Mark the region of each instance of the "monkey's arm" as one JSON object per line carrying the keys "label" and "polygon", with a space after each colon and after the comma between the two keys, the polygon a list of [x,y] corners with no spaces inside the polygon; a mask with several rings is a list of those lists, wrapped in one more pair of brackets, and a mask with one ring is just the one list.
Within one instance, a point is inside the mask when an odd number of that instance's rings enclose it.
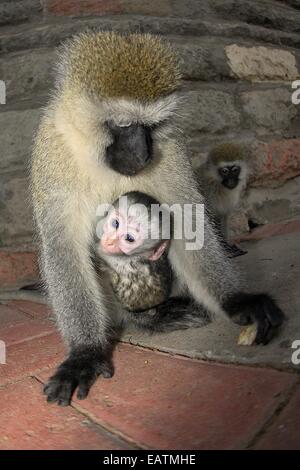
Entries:
{"label": "monkey's arm", "polygon": [[48,287],[49,296],[55,312],[59,328],[70,349],[68,358],[61,364],[44,389],[49,403],[57,401],[60,406],[68,405],[75,390],[78,386],[77,397],[81,399],[85,398],[97,377],[101,374],[105,377],[111,377],[113,373],[111,362],[111,351],[108,346],[107,317],[107,308],[104,302],[104,290],[96,280],[94,270],[90,260],[88,246],[78,232],[73,234],[73,238],[69,236],[66,227],[55,224],[55,233],[49,219],[40,222],[43,244],[41,256],[42,266]]}
{"label": "monkey's arm", "polygon": [[[44,389],[50,403],[56,401],[61,405],[67,405],[70,401],[73,393],[78,386],[78,398],[84,398],[99,374],[108,377],[112,375],[111,354],[109,346],[108,323],[108,305],[109,293],[106,286],[100,284],[96,277],[96,273],[91,260],[89,245],[92,231],[92,224],[90,220],[94,211],[89,206],[90,198],[84,186],[78,186],[76,178],[77,172],[68,158],[68,154],[50,122],[42,122],[34,150],[31,171],[31,188],[35,220],[40,242],[40,265],[60,331],[69,348],[69,356],[60,366]],[[109,307],[114,311],[114,306]]]}
{"label": "monkey's arm", "polygon": [[236,257],[241,256],[248,253],[247,251],[243,250],[238,246],[235,244],[230,244],[228,241],[229,236],[228,221],[228,216],[224,214],[221,218],[216,218],[215,223],[217,233],[220,237],[221,242],[224,248],[230,257]]}
{"label": "monkey's arm", "polygon": [[[239,277],[231,260],[227,258],[212,224],[206,214],[204,221],[204,246],[199,250],[188,250],[186,245],[190,241],[184,236],[180,239],[173,239],[169,253],[170,260],[178,277],[186,285],[194,299],[210,311],[220,315],[225,314],[239,324],[257,323],[256,343],[266,344],[274,335],[284,320],[284,316],[282,312],[269,295],[263,294],[254,295],[241,292]],[[193,183],[193,175],[187,176],[184,182],[184,169],[180,173],[182,180],[168,189],[169,204],[179,203],[183,209],[185,204],[203,204],[204,200]]]}

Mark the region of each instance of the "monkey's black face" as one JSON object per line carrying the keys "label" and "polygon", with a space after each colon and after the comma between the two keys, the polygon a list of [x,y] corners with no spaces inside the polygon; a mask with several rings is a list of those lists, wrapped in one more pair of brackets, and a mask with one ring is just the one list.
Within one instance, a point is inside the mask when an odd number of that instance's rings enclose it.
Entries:
{"label": "monkey's black face", "polygon": [[152,128],[139,124],[132,124],[126,127],[120,127],[109,121],[107,125],[113,137],[113,143],[107,148],[105,160],[110,167],[117,172],[127,176],[134,176],[149,164],[152,159]]}
{"label": "monkey's black face", "polygon": [[233,189],[237,186],[239,182],[239,178],[241,170],[240,166],[236,165],[230,165],[228,166],[224,166],[219,168],[218,171],[221,178],[221,181],[224,186],[229,189]]}

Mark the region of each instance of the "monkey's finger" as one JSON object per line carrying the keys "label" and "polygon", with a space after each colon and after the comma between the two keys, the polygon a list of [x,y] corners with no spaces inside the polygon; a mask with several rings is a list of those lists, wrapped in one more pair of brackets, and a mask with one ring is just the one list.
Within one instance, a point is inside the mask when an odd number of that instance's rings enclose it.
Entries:
{"label": "monkey's finger", "polygon": [[77,395],[77,399],[82,400],[86,398],[87,397],[90,390],[94,382],[90,383],[81,382],[78,387]]}
{"label": "monkey's finger", "polygon": [[76,383],[72,380],[62,380],[58,378],[52,378],[44,388],[44,393],[47,397],[47,402],[52,403],[57,402],[61,406],[68,406],[70,403],[73,394],[76,387]]}
{"label": "monkey's finger", "polygon": [[76,383],[73,381],[66,381],[61,384],[60,391],[58,397],[58,405],[61,406],[66,406],[70,405],[72,397],[76,387]]}
{"label": "monkey's finger", "polygon": [[276,329],[274,329],[267,318],[264,318],[258,322],[257,325],[257,333],[255,341],[256,344],[260,344],[265,345],[272,339],[276,332]]}
{"label": "monkey's finger", "polygon": [[280,327],[284,321],[285,320],[285,316],[281,309],[275,304],[273,305],[272,306],[272,310],[266,312],[267,317],[270,323],[273,327]]}
{"label": "monkey's finger", "polygon": [[90,389],[95,382],[99,374],[94,370],[92,369],[90,370],[85,370],[82,374],[81,372],[78,386],[77,395],[76,395],[79,400],[82,400],[87,397],[88,394]]}
{"label": "monkey's finger", "polygon": [[101,372],[101,374],[103,377],[104,378],[111,378],[114,374],[114,369],[112,364],[106,364],[103,368]]}

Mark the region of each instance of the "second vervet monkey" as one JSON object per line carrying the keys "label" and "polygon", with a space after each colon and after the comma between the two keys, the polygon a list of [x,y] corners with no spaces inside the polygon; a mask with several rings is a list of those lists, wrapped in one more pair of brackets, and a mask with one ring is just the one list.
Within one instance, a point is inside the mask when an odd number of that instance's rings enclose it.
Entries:
{"label": "second vervet monkey", "polygon": [[246,153],[244,147],[238,143],[227,142],[218,145],[212,149],[208,156],[207,161],[197,170],[197,174],[200,184],[201,189],[204,194],[216,225],[224,241],[225,247],[231,256],[238,256],[248,253],[235,245],[228,244],[228,221],[229,217],[239,204],[244,190],[246,188],[249,171],[248,164],[246,160]]}

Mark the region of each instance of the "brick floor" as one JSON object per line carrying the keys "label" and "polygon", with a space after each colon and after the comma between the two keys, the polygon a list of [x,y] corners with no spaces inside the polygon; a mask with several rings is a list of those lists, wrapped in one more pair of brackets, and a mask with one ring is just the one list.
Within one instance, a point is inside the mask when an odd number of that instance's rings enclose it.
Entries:
{"label": "brick floor", "polygon": [[31,317],[35,319],[45,319],[50,317],[51,315],[51,311],[49,307],[47,305],[43,304],[35,303],[31,301],[19,300],[9,301],[9,306],[22,312]]}
{"label": "brick floor", "polygon": [[35,379],[26,379],[25,381],[10,385],[0,390],[0,449],[85,449],[127,449],[131,447],[115,436],[110,435],[103,429],[93,423],[82,414],[70,407],[62,408],[47,405],[46,401],[41,398],[41,384]]}
{"label": "brick floor", "polygon": [[275,419],[265,432],[258,440],[254,447],[257,449],[273,449],[288,450],[292,449],[296,450],[300,450],[300,389],[298,389],[280,415]]}
{"label": "brick floor", "polygon": [[24,286],[31,283],[36,282],[39,278],[37,259],[37,254],[33,251],[27,251],[23,252],[6,250],[0,249],[0,283],[1,289],[10,289]]}
{"label": "brick floor", "polygon": [[[122,345],[118,347],[115,356],[116,373],[112,380],[99,380],[92,390],[89,399],[85,401],[75,401],[75,406],[92,416],[98,422],[118,430],[135,441],[151,448],[172,449],[223,449],[244,447],[272,414],[295,379],[292,375],[270,370],[202,363],[198,361],[181,358]],[[46,372],[39,377],[45,381],[50,372]]]}
{"label": "brick floor", "polygon": [[44,306],[22,301],[0,306],[0,338],[7,342],[7,365],[0,365],[0,449],[118,449],[124,449],[133,446],[154,449],[217,449],[244,448],[252,444],[258,448],[295,448],[299,443],[300,425],[299,413],[294,413],[295,408],[300,409],[300,388],[289,402],[289,398],[297,384],[297,375],[270,369],[208,363],[121,344],[115,350],[115,376],[110,380],[98,379],[87,400],[82,401],[74,400],[72,406],[67,409],[48,404],[41,392],[42,386],[40,381],[44,383],[64,356],[65,349],[48,316],[49,310]]}

